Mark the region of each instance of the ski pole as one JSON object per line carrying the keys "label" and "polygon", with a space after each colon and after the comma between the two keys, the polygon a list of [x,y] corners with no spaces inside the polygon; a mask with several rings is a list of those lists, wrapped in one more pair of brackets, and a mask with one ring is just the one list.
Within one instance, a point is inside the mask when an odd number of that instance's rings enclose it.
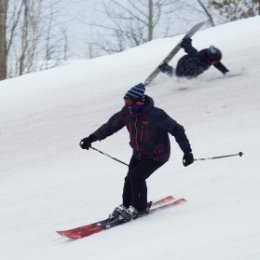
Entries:
{"label": "ski pole", "polygon": [[199,158],[193,160],[195,161],[202,161],[206,160],[219,159],[230,157],[236,156],[240,156],[240,157],[244,154],[241,152],[234,154],[223,155],[221,156],[217,156],[205,158]]}
{"label": "ski pole", "polygon": [[128,164],[110,155],[102,151],[98,150],[98,149],[91,146],[90,148],[100,153],[101,154],[106,156],[118,162],[127,166],[130,166]]}

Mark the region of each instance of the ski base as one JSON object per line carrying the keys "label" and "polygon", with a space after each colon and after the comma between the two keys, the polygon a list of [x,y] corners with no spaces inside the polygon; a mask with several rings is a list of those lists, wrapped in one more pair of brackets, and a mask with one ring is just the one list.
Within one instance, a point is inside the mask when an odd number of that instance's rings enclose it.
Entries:
{"label": "ski base", "polygon": [[191,37],[203,26],[205,22],[200,22],[193,26],[181,40],[171,51],[161,62],[154,70],[146,79],[144,82],[144,85],[147,85],[151,83],[161,71],[160,72],[159,66],[164,63],[169,63],[169,62],[178,52],[181,48],[180,45],[183,39],[190,37]]}

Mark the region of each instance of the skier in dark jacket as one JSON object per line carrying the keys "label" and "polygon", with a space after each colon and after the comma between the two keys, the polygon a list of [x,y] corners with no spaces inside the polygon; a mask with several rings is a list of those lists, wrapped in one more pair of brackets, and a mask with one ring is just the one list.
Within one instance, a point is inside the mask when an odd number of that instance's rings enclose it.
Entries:
{"label": "skier in dark jacket", "polygon": [[210,46],[209,48],[199,51],[192,46],[191,42],[191,38],[185,38],[182,42],[180,46],[184,49],[187,54],[180,58],[178,62],[175,70],[169,65],[166,62],[159,66],[161,72],[165,73],[172,77],[174,73],[178,77],[183,77],[191,79],[196,77],[203,73],[207,70],[213,65],[217,69],[224,75],[229,71],[220,61],[222,57],[222,54],[220,50],[213,46]]}
{"label": "skier in dark jacket", "polygon": [[102,140],[118,131],[126,125],[130,136],[130,145],[133,150],[133,154],[131,158],[127,175],[125,181],[123,191],[123,204],[115,209],[111,216],[112,218],[121,215],[127,220],[138,217],[139,214],[145,213],[149,210],[147,202],[147,193],[146,180],[151,174],[165,163],[169,159],[170,153],[170,148],[169,133],[174,136],[184,154],[183,159],[184,166],[187,166],[194,162],[191,146],[186,136],[184,128],[168,115],[161,109],[154,106],[154,103],[152,98],[144,94],[145,88],[142,83],[130,89],[124,96],[125,105],[121,110],[115,114],[104,124],[88,137],[81,140],[80,145],[82,149],[89,149],[92,143],[98,140]]}

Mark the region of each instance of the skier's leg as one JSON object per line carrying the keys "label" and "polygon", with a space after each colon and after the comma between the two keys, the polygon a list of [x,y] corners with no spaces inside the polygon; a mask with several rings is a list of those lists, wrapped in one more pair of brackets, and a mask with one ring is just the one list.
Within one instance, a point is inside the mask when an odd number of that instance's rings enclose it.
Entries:
{"label": "skier's leg", "polygon": [[129,173],[134,167],[140,163],[140,161],[136,159],[136,158],[132,156],[131,160],[130,160],[128,173],[125,179],[124,185],[122,199],[123,197],[123,206],[127,208],[131,205],[132,205],[131,185],[131,182],[129,177]]}
{"label": "skier's leg", "polygon": [[129,171],[128,176],[129,179],[131,184],[131,196],[132,204],[130,204],[139,211],[143,211],[146,209],[147,205],[147,189],[146,182],[145,180],[156,170],[164,164],[164,163],[156,161],[149,159],[146,159],[139,161],[139,163]]}

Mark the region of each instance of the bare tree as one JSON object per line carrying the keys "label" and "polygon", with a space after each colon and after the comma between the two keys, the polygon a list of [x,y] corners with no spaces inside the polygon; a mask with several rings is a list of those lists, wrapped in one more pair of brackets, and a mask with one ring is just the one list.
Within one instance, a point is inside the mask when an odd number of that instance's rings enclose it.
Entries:
{"label": "bare tree", "polygon": [[[103,1],[103,12],[107,20],[106,24],[96,23],[92,23],[90,24],[96,28],[101,28],[109,33],[109,37],[103,38],[99,37],[98,41],[91,42],[91,46],[95,45],[107,53],[112,53],[121,51],[127,48],[139,45],[154,39],[156,30],[161,24],[159,33],[160,37],[166,36],[169,31],[169,25],[172,25],[172,21],[173,13],[183,6],[180,0],[128,0],[124,2],[115,0],[112,0],[108,2]],[[166,20],[168,21],[162,26],[162,23]]]}
{"label": "bare tree", "polygon": [[8,67],[8,73],[9,77],[21,75],[29,72],[41,70],[56,66],[68,57],[68,38],[66,35],[66,28],[60,26],[57,17],[60,10],[60,1],[56,0],[51,1],[43,0],[9,0],[10,3],[8,11],[8,30],[7,53],[9,58]]}
{"label": "bare tree", "polygon": [[7,14],[8,0],[0,0],[0,80],[6,79],[7,71],[7,51],[6,46],[7,48],[6,41],[6,20]]}
{"label": "bare tree", "polygon": [[209,8],[213,9],[219,13],[220,15],[226,19],[226,21],[232,21],[244,18],[255,16],[260,14],[260,0],[243,0],[245,1],[238,0],[234,0],[218,1],[220,0],[215,1],[209,0],[208,3]]}

